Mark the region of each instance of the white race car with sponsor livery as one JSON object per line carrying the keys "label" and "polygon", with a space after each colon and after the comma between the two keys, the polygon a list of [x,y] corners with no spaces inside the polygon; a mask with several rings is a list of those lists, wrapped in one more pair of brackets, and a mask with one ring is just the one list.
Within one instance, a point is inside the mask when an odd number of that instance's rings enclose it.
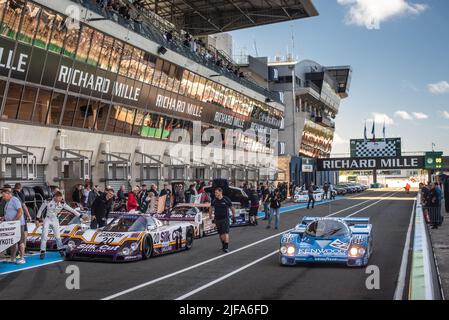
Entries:
{"label": "white race car with sponsor livery", "polygon": [[71,260],[89,260],[119,262],[132,261],[151,258],[150,257],[184,250],[188,250],[193,246],[194,232],[194,226],[188,222],[181,222],[165,225],[158,219],[148,214],[132,213],[125,213],[116,217],[102,229],[79,231],[67,241],[66,259]]}
{"label": "white race car with sponsor livery", "polygon": [[[85,230],[90,228],[90,215],[83,215],[88,218],[83,220],[83,218],[65,210],[63,210],[58,214],[58,218],[60,226],[60,234],[63,245],[66,245],[71,236],[75,235],[75,233],[81,230]],[[27,249],[32,250],[40,250],[40,246],[43,226],[42,225],[36,226],[36,224],[32,222],[28,222],[27,225],[28,231],[28,235],[26,241],[26,245]],[[57,246],[55,238],[53,234],[53,231],[50,227],[50,232],[48,236],[47,245],[47,250],[57,250]]]}
{"label": "white race car with sponsor livery", "polygon": [[[301,190],[294,193],[294,201],[295,203],[299,203],[308,202],[309,200],[309,198],[308,191],[305,191]],[[324,190],[322,189],[318,189],[313,192],[313,196],[315,201],[318,202],[322,201],[324,196]]]}

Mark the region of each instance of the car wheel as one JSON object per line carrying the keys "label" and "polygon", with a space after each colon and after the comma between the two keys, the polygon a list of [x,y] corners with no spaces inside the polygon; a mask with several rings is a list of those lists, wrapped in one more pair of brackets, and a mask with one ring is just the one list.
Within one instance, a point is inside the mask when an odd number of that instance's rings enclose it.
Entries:
{"label": "car wheel", "polygon": [[152,256],[153,252],[153,244],[152,237],[150,236],[148,236],[143,239],[142,257],[145,261],[145,259],[149,259]]}
{"label": "car wheel", "polygon": [[201,223],[198,228],[198,238],[203,238],[204,236],[204,225],[205,224]]}
{"label": "car wheel", "polygon": [[189,250],[191,249],[193,245],[194,235],[193,228],[188,228],[186,232],[186,243],[185,250]]}

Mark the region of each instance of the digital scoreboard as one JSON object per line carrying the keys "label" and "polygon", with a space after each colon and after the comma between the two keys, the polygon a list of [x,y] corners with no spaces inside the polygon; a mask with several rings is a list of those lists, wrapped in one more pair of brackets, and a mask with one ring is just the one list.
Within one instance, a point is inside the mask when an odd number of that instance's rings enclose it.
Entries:
{"label": "digital scoreboard", "polygon": [[441,169],[443,166],[443,156],[442,158],[443,152],[426,152],[425,155],[425,169]]}

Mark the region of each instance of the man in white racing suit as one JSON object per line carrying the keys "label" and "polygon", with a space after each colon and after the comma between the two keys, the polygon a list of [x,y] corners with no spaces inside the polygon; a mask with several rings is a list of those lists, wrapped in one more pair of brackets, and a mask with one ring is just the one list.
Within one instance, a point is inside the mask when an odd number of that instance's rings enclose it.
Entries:
{"label": "man in white racing suit", "polygon": [[63,246],[60,235],[60,227],[58,217],[59,213],[63,210],[68,211],[78,216],[81,216],[81,213],[71,208],[70,206],[63,202],[63,196],[61,192],[57,191],[51,201],[45,201],[40,208],[36,216],[36,224],[38,227],[42,215],[45,209],[46,209],[43,219],[43,224],[41,237],[40,250],[40,259],[44,259],[46,251],[46,246],[48,238],[48,234],[50,227],[52,230],[57,244],[57,248],[61,256],[64,256]]}

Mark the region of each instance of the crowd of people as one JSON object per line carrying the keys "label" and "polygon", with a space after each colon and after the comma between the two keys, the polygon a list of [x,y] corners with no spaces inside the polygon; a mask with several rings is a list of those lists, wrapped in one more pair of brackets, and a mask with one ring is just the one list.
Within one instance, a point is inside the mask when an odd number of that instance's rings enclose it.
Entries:
{"label": "crowd of people", "polygon": [[419,186],[419,191],[421,195],[421,202],[426,220],[430,224],[432,229],[436,229],[443,224],[443,217],[441,213],[441,206],[442,202],[443,194],[441,186],[438,182],[428,182],[428,184],[420,183]]}

